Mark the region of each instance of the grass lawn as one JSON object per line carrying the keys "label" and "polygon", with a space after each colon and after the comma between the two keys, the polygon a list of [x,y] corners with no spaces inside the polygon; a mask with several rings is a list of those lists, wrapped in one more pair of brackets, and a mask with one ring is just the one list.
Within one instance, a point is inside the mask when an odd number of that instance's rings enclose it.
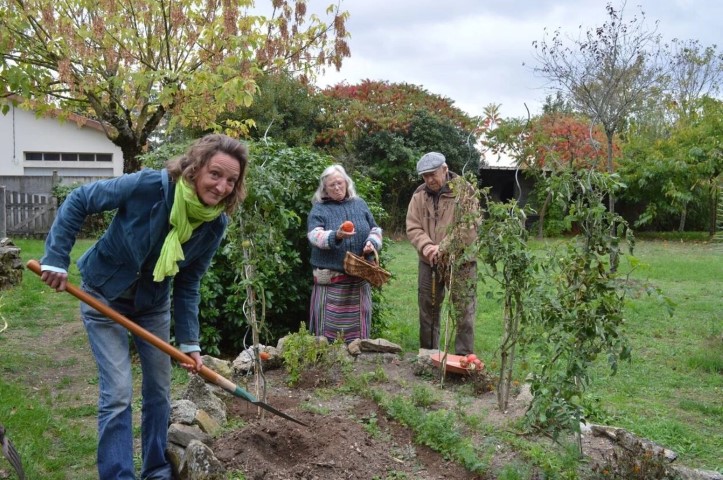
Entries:
{"label": "grass lawn", "polygon": [[677,304],[674,315],[670,318],[656,301],[644,295],[627,302],[626,315],[633,352],[631,364],[622,364],[617,376],[609,377],[603,364],[596,368],[596,380],[588,393],[600,404],[599,421],[624,427],[664,445],[680,454],[684,464],[723,471],[723,253],[705,244],[683,244],[679,242],[642,242],[635,255],[646,265],[632,274],[634,278],[651,281]]}
{"label": "grass lawn", "polygon": [[[678,305],[671,318],[659,301],[644,294],[628,300],[626,310],[627,330],[633,350],[632,362],[621,364],[617,376],[611,377],[603,359],[595,368],[586,399],[592,411],[591,422],[622,427],[674,450],[680,455],[679,462],[688,466],[723,472],[723,278],[723,253],[702,242],[652,241],[638,242],[636,255],[641,263],[631,274],[632,279],[652,282]],[[71,353],[88,347],[84,335],[79,333],[70,344],[53,345],[52,332],[71,326],[78,329],[78,302],[70,295],[56,294],[42,284],[35,274],[25,270],[22,284],[13,290],[0,292],[0,313],[9,326],[0,336],[0,422],[8,428],[24,462],[28,478],[59,479],[72,478],[81,480],[95,478],[95,366],[76,363]],[[390,328],[383,336],[412,352],[418,349],[418,317],[416,285],[417,257],[406,240],[387,245],[389,257],[387,267],[395,276],[382,290],[390,308]],[[502,333],[501,305],[485,295],[495,285],[480,283],[476,332],[476,352],[489,365],[494,365],[496,349]],[[16,240],[24,261],[42,256],[43,243],[38,240]],[[75,398],[76,392],[63,391],[63,385],[71,383],[73,375],[83,378],[91,394]],[[53,373],[68,376],[51,389],[37,378]],[[80,241],[73,252],[73,261],[90,245],[90,241]],[[71,269],[71,282],[79,283],[77,268]],[[548,244],[538,241],[533,247],[543,252]],[[0,479],[7,466],[0,458]]]}
{"label": "grass lawn", "polygon": [[[83,334],[73,335],[70,343],[54,344],[52,333],[71,325],[78,326],[78,301],[69,295],[57,294],[44,285],[34,273],[25,269],[21,285],[11,290],[0,292],[0,313],[9,326],[0,336],[0,350],[2,357],[0,364],[0,421],[7,429],[9,438],[13,441],[22,460],[27,478],[55,480],[71,478],[82,480],[96,478],[95,461],[96,440],[95,431],[96,408],[93,401],[83,401],[65,388],[71,383],[71,377],[87,367],[85,383],[91,391],[96,391],[94,365],[81,365],[68,354],[88,346]],[[38,240],[13,240],[20,247],[24,264],[30,259],[40,259],[43,252],[43,242]],[[80,240],[73,254],[74,259],[92,243]],[[79,279],[76,267],[71,270],[71,280],[77,283]],[[10,465],[0,460],[0,472]],[[65,377],[53,377],[54,372]],[[5,324],[0,320],[0,329]]]}

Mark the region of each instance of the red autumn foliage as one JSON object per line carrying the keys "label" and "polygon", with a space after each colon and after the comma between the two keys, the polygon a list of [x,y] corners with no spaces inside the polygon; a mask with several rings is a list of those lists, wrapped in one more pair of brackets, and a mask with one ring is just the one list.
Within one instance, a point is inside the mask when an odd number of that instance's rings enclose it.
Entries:
{"label": "red autumn foliage", "polygon": [[[588,120],[570,114],[549,114],[541,117],[534,124],[531,138],[534,142],[534,155],[536,164],[540,167],[586,169],[593,168],[602,171],[606,170],[607,152],[606,144],[607,139],[600,125],[591,125]],[[613,142],[613,160],[619,158],[621,150],[618,144]]]}
{"label": "red autumn foliage", "polygon": [[448,118],[455,125],[467,131],[473,130],[475,126],[471,118],[454,105],[452,100],[429,92],[420,86],[403,83],[391,83],[384,81],[365,80],[358,84],[352,85],[341,83],[322,90],[325,115],[329,126],[317,135],[315,144],[319,146],[334,146],[364,134],[371,134],[381,131],[404,134],[408,132],[415,112],[425,110],[435,116]]}

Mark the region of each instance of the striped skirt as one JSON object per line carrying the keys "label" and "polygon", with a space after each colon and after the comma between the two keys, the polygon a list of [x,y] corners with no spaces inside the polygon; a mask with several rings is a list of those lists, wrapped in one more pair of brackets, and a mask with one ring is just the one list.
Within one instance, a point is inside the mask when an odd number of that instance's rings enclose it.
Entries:
{"label": "striped skirt", "polygon": [[372,306],[370,283],[353,276],[341,275],[334,278],[331,284],[314,284],[311,299],[309,328],[312,333],[318,336],[324,336],[331,342],[335,341],[339,335],[347,343],[359,338],[365,339],[369,338],[371,326]]}

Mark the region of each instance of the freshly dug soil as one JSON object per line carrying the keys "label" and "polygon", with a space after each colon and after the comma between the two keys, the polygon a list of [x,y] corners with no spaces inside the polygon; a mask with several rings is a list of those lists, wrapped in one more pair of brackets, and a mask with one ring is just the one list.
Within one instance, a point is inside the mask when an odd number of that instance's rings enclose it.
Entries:
{"label": "freshly dug soil", "polygon": [[[434,480],[449,479],[468,480],[485,478],[468,471],[457,463],[445,460],[440,454],[424,446],[415,445],[410,431],[397,423],[389,420],[372,400],[355,396],[322,396],[314,394],[314,386],[326,382],[325,373],[309,374],[294,388],[286,387],[284,370],[266,372],[267,390],[267,403],[308,425],[304,427],[263,410],[260,417],[257,408],[246,402],[229,399],[227,403],[229,421],[240,420],[247,423],[241,428],[218,438],[212,447],[215,455],[230,470],[241,470],[248,480],[288,480],[292,479],[325,480],[356,479],[403,479]],[[399,362],[384,365],[386,370],[402,368]]]}
{"label": "freshly dug soil", "polygon": [[[239,421],[243,426],[217,438],[212,448],[216,456],[228,469],[241,471],[247,479],[286,480],[294,479],[315,480],[357,479],[362,480],[391,480],[494,479],[505,466],[512,464],[529,465],[529,461],[519,461],[519,454],[493,437],[473,432],[475,445],[486,444],[485,452],[494,451],[483,474],[475,474],[426,446],[415,443],[412,431],[387,416],[373,400],[362,396],[337,394],[333,389],[341,380],[328,371],[307,372],[296,386],[288,388],[286,371],[280,369],[265,372],[268,404],[309,425],[305,428],[233,397],[227,400],[229,422]],[[496,395],[489,384],[465,375],[448,374],[442,389],[437,370],[419,365],[415,355],[391,361],[365,354],[354,362],[355,375],[382,369],[386,380],[373,385],[391,395],[411,395],[416,387],[425,387],[435,394],[434,408],[455,409],[462,400],[468,413],[481,415],[492,429],[516,430],[508,425],[524,414],[531,396],[521,388],[511,399],[508,410],[502,413],[498,408]],[[583,451],[591,462],[601,462],[610,456],[612,445],[606,438],[583,435]],[[528,472],[531,478],[543,478],[542,472]],[[542,437],[541,442],[550,442]]]}

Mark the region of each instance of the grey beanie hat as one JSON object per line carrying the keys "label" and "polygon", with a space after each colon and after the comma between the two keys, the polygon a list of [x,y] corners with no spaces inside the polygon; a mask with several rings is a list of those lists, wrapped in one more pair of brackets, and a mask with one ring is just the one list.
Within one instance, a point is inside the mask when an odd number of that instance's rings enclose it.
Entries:
{"label": "grey beanie hat", "polygon": [[437,169],[447,162],[443,154],[436,152],[429,152],[421,157],[417,164],[417,173],[420,175],[437,170]]}

